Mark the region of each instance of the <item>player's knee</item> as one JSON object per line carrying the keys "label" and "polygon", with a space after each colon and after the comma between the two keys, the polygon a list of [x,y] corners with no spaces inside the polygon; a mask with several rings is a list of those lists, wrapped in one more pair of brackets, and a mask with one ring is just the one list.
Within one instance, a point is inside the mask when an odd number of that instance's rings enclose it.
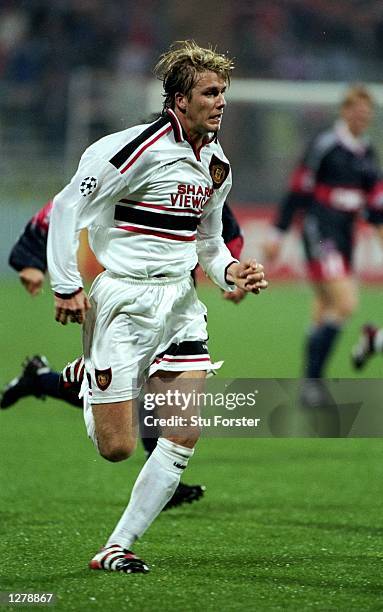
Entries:
{"label": "player's knee", "polygon": [[120,446],[108,447],[101,447],[100,452],[101,456],[108,461],[113,462],[119,462],[127,459],[132,455],[126,447],[119,445]]}
{"label": "player's knee", "polygon": [[132,456],[135,450],[135,441],[118,440],[118,439],[99,443],[99,451],[102,457],[111,462],[119,462],[127,459]]}
{"label": "player's knee", "polygon": [[349,296],[340,302],[338,306],[338,312],[341,319],[345,320],[352,316],[356,309],[358,305],[358,301],[357,296]]}

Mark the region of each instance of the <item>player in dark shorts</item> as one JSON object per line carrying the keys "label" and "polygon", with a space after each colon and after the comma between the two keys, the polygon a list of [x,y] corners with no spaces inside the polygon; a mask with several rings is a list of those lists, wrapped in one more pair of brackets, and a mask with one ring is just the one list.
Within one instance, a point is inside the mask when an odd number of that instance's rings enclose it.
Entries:
{"label": "player in dark shorts", "polygon": [[[83,369],[79,358],[80,367],[76,369],[64,368],[64,377],[61,373],[51,369],[45,356],[35,355],[32,359],[27,358],[23,365],[21,374],[10,382],[4,389],[0,402],[0,408],[5,409],[10,407],[23,397],[32,395],[45,400],[46,396],[55,398],[82,409],[84,401],[78,397],[82,381]],[[22,283],[28,292],[33,296],[39,293],[44,282],[47,269],[46,248],[50,213],[52,206],[52,201],[48,201],[33,217],[27,224],[23,232],[12,249],[9,259],[10,266],[16,270]],[[222,217],[223,237],[234,258],[239,259],[243,246],[243,236],[239,225],[229,206],[224,204]],[[196,501],[203,496],[205,487],[201,485],[189,485],[181,481],[172,498],[165,507],[169,508]],[[234,292],[224,292],[224,298],[238,304],[247,294],[238,287]],[[148,457],[156,446],[157,438],[141,436],[142,442]]]}
{"label": "player in dark shorts", "polygon": [[[300,210],[304,214],[303,229],[303,241],[308,273],[314,289],[314,302],[312,326],[306,340],[304,375],[306,379],[320,379],[343,325],[355,310],[358,302],[357,289],[352,273],[353,239],[356,219],[361,214],[383,234],[383,183],[376,151],[364,135],[373,118],[373,100],[367,89],[362,86],[355,86],[348,90],[341,104],[339,119],[331,129],[318,135],[309,146],[301,162],[293,173],[289,190],[282,202],[274,225],[274,236],[265,244],[265,254],[272,260],[278,256],[283,235],[289,228],[296,213]],[[320,402],[321,385],[307,382],[302,398],[305,404],[314,405]]]}

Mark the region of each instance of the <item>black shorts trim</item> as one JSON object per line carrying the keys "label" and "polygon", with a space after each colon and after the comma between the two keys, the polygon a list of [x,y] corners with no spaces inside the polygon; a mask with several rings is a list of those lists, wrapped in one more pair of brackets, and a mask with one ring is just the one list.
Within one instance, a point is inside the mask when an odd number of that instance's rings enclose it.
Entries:
{"label": "black shorts trim", "polygon": [[184,341],[179,344],[173,343],[164,351],[156,356],[157,360],[158,359],[162,358],[165,354],[173,356],[194,355],[199,355],[204,354],[209,355],[207,346],[206,341]]}

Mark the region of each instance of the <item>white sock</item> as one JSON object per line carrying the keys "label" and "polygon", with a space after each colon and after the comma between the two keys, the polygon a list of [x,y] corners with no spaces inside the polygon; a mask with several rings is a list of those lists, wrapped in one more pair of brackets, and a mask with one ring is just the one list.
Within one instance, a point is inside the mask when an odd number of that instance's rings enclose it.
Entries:
{"label": "white sock", "polygon": [[174,443],[164,438],[159,438],[155,449],[143,467],[134,485],[129,503],[106,545],[118,544],[124,548],[129,549],[136,539],[142,535],[158,515],[174,493],[179,483],[182,474],[188,463],[189,458],[193,455],[195,449],[190,449]]}

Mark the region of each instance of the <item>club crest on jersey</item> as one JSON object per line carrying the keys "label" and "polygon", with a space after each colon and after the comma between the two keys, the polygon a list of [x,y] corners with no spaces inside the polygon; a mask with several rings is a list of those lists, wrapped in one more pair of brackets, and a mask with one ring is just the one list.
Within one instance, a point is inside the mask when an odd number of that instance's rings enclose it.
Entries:
{"label": "club crest on jersey", "polygon": [[97,178],[93,177],[88,177],[84,178],[80,185],[80,192],[83,197],[87,197],[88,196],[94,192],[96,188],[98,183]]}
{"label": "club crest on jersey", "polygon": [[217,157],[213,155],[210,162],[209,169],[211,177],[213,181],[213,185],[214,189],[219,189],[226,179],[229,173],[230,168],[229,164],[222,161]]}
{"label": "club crest on jersey", "polygon": [[101,370],[95,369],[95,375],[97,386],[98,386],[100,390],[105,391],[109,386],[112,380],[112,372],[111,368],[107,368],[109,369]]}

